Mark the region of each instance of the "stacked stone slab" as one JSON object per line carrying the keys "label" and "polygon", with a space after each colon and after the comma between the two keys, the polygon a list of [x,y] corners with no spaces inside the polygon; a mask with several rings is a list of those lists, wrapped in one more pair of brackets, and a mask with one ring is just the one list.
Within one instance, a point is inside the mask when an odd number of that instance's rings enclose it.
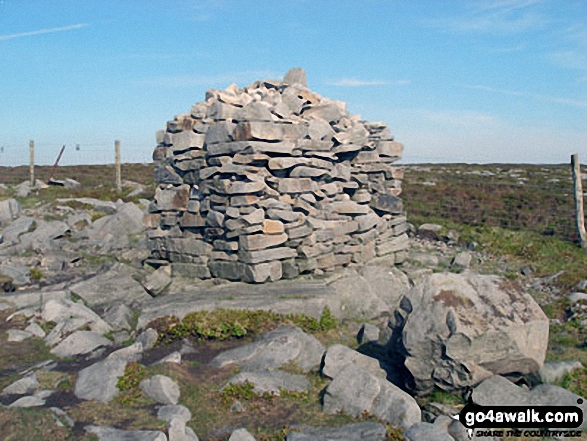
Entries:
{"label": "stacked stone slab", "polygon": [[172,262],[174,273],[200,278],[212,277],[257,283],[295,277],[303,273],[320,273],[385,255],[403,261],[408,242],[406,217],[400,197],[403,169],[390,165],[402,157],[403,145],[395,141],[385,124],[363,121],[347,112],[345,103],[321,97],[308,89],[304,69],[289,70],[283,81],[258,81],[243,89],[234,84],[223,90],[207,90],[205,101],[195,104],[190,111],[168,122],[166,130],[157,132],[157,146],[154,152],[155,180],[159,185],[147,219],[149,229],[147,233],[153,258]]}

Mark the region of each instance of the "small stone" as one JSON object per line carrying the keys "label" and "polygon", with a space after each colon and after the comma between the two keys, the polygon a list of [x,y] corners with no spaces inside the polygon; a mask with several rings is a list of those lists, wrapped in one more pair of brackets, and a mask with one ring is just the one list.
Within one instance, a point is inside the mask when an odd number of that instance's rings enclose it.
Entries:
{"label": "small stone", "polygon": [[169,404],[173,405],[177,404],[180,394],[179,386],[171,378],[161,375],[156,375],[148,379],[142,380],[139,386],[144,393],[158,402],[164,404]]}
{"label": "small stone", "polygon": [[454,258],[451,263],[451,268],[458,269],[464,269],[469,268],[472,258],[472,257],[471,253],[464,251],[456,254]]}
{"label": "small stone", "polygon": [[17,400],[7,407],[12,408],[24,408],[37,407],[45,405],[46,401],[42,398],[34,396],[26,396]]}
{"label": "small stone", "polygon": [[299,68],[292,68],[285,74],[283,82],[287,84],[298,84],[304,87],[308,87],[305,69],[297,67]]}
{"label": "small stone", "polygon": [[242,250],[251,251],[264,249],[277,246],[287,241],[288,235],[284,233],[280,234],[256,234],[241,236],[239,240],[239,248]]}
{"label": "small stone", "polygon": [[8,336],[7,341],[10,342],[21,342],[27,339],[32,337],[34,335],[31,333],[26,331],[15,329],[11,329],[7,331]]}
{"label": "small stone", "polygon": [[32,374],[14,382],[2,390],[2,395],[18,395],[31,394],[39,387],[39,383],[37,379],[35,374]]}
{"label": "small stone", "polygon": [[318,189],[316,183],[312,179],[308,178],[284,178],[279,180],[278,189],[279,193],[301,193],[315,191]]}

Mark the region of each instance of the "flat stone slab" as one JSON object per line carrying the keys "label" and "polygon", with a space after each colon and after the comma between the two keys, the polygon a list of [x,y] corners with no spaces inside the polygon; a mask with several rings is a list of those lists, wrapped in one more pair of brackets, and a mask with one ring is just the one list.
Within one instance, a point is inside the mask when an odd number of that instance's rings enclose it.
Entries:
{"label": "flat stone slab", "polygon": [[378,441],[383,441],[387,440],[387,435],[386,428],[381,424],[369,422],[363,422],[336,427],[324,427],[296,426],[292,427],[286,438],[286,441]]}
{"label": "flat stone slab", "polygon": [[89,331],[76,331],[67,337],[51,350],[51,353],[56,356],[62,358],[86,354],[102,346],[110,346],[112,342],[99,334]]}
{"label": "flat stone slab", "polygon": [[152,377],[144,380],[139,385],[142,391],[148,396],[152,398],[159,403],[170,405],[176,405],[180,395],[180,390],[178,385],[169,377],[162,375],[156,375]]}
{"label": "flat stone slab", "polygon": [[1,395],[24,394],[32,393],[39,387],[39,383],[37,379],[35,373],[30,375],[26,376],[21,379],[14,382],[8,386],[3,389]]}
{"label": "flat stone slab", "polygon": [[288,363],[295,362],[305,372],[319,367],[325,349],[323,345],[314,337],[293,326],[282,326],[266,334],[255,342],[226,351],[215,357],[209,364],[220,367],[236,364],[244,371],[252,371],[275,370]]}
{"label": "flat stone slab", "polygon": [[127,361],[122,359],[114,358],[116,359],[108,359],[96,363],[86,368],[79,372],[74,392],[77,398],[88,400],[95,400],[104,403],[110,402],[119,392],[117,385],[118,378],[125,374],[124,373]]}
{"label": "flat stone slab", "polygon": [[279,396],[281,391],[300,392],[309,391],[310,385],[305,376],[293,374],[281,371],[262,371],[260,372],[242,372],[231,378],[223,389],[229,385],[249,383],[254,385],[253,392],[261,396],[267,393],[273,395]]}
{"label": "flat stone slab", "polygon": [[8,407],[12,408],[26,408],[43,406],[46,402],[45,399],[35,396],[27,396],[20,398],[14,402]]}
{"label": "flat stone slab", "polygon": [[97,436],[100,441],[167,441],[167,437],[163,432],[157,431],[124,431],[110,427],[96,426],[86,426],[84,429],[88,432]]}
{"label": "flat stone slab", "polygon": [[72,293],[79,296],[91,307],[105,306],[114,302],[122,300],[127,304],[134,302],[142,303],[151,299],[151,297],[139,283],[131,277],[132,270],[125,265],[118,265],[104,274],[99,275],[87,280],[74,285],[70,288]]}
{"label": "flat stone slab", "polygon": [[281,280],[270,284],[253,285],[242,283],[234,283],[211,287],[198,287],[186,286],[181,293],[167,295],[153,299],[143,305],[142,312],[138,322],[138,329],[146,328],[149,323],[157,318],[165,316],[175,316],[181,319],[186,315],[192,312],[222,308],[228,309],[271,310],[278,313],[303,313],[312,317],[319,318],[324,307],[328,305],[334,314],[336,310],[335,299],[336,292],[323,282],[315,281],[298,280],[294,281]]}

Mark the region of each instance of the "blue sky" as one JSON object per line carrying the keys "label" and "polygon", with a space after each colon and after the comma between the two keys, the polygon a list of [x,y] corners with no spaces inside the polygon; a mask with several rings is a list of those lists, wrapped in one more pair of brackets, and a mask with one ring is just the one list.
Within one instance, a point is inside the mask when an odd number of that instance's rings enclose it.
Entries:
{"label": "blue sky", "polygon": [[0,0],[0,165],[27,162],[29,138],[35,140],[39,162],[53,162],[62,144],[67,145],[63,163],[111,162],[114,139],[121,139],[124,161],[148,161],[155,144],[155,131],[164,127],[165,122],[203,99],[207,88],[226,88],[232,81],[243,87],[256,79],[281,77],[291,67],[305,67],[310,88],[325,96],[347,102],[350,111],[370,120],[385,122],[406,148],[403,162],[501,162],[556,163],[568,162],[571,153],[578,152],[587,161],[587,0],[481,0],[477,1],[311,0],[270,1],[194,0],[76,0]]}

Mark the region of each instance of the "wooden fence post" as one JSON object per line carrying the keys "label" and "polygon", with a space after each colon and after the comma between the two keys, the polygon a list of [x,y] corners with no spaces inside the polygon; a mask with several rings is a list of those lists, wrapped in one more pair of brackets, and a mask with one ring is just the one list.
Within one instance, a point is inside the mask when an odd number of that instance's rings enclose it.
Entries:
{"label": "wooden fence post", "polygon": [[116,179],[116,188],[117,192],[121,192],[122,188],[121,165],[121,158],[120,141],[116,140],[115,143],[115,157]]}
{"label": "wooden fence post", "polygon": [[30,156],[29,172],[30,178],[30,187],[34,187],[35,183],[34,156],[34,141],[30,140],[29,144]]}
{"label": "wooden fence post", "polygon": [[574,185],[575,212],[576,218],[576,226],[580,245],[583,249],[587,249],[587,236],[584,219],[583,197],[582,180],[580,164],[578,153],[571,156],[571,162],[572,174]]}

